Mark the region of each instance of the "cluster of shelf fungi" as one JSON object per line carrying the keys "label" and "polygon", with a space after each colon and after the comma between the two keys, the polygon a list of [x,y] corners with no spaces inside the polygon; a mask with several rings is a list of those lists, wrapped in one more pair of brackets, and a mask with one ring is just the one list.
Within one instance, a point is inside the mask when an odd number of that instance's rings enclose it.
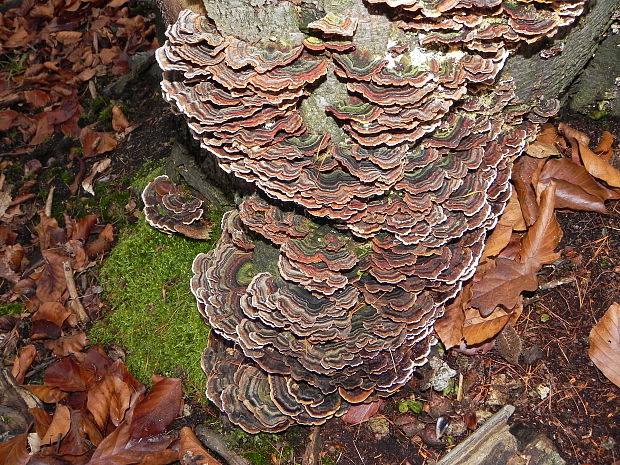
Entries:
{"label": "cluster of shelf fungi", "polygon": [[[213,331],[202,361],[207,377],[207,396],[236,424],[250,432],[279,432],[294,424],[315,425],[346,412],[350,406],[392,394],[410,380],[416,368],[424,363],[434,339],[433,326],[447,303],[474,272],[488,231],[493,228],[509,197],[512,162],[536,134],[538,125],[557,111],[558,101],[517,102],[510,78],[497,78],[509,54],[523,42],[531,43],[553,35],[583,12],[584,1],[414,0],[370,0],[381,4],[410,42],[391,40],[383,54],[371,52],[355,42],[356,18],[318,11],[302,26],[303,39],[295,42],[270,38],[253,43],[221,34],[207,18],[185,9],[167,32],[167,41],[156,53],[164,74],[163,95],[185,118],[193,135],[224,170],[256,185],[256,193],[223,216],[221,237],[213,249],[195,258],[191,286],[200,311]],[[147,219],[156,227],[179,232],[203,227],[200,202],[160,177],[146,188]],[[325,106],[326,117],[336,118],[345,137],[311,132],[299,105],[330,72],[346,87],[348,98]]]}

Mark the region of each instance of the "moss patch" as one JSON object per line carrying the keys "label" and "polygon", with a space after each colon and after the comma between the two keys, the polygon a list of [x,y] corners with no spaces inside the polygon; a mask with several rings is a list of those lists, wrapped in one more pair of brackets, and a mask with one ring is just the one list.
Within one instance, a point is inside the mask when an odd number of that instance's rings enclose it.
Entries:
{"label": "moss patch", "polygon": [[[113,310],[102,320],[95,324],[90,333],[90,341],[97,343],[118,343],[127,349],[127,363],[130,370],[143,382],[149,382],[152,373],[184,378],[187,395],[202,395],[204,376],[200,366],[200,356],[207,343],[208,328],[196,309],[195,300],[189,289],[192,262],[197,253],[208,251],[219,235],[219,231],[215,230],[210,241],[196,241],[164,234],[152,228],[142,218],[134,227],[125,229],[121,234],[120,239],[101,268],[101,280],[106,292],[106,297]],[[214,224],[219,225],[218,215],[214,215]]]}
{"label": "moss patch", "polygon": [[23,307],[21,303],[8,303],[4,304],[0,304],[0,316],[3,316],[17,314],[21,313],[24,311]]}

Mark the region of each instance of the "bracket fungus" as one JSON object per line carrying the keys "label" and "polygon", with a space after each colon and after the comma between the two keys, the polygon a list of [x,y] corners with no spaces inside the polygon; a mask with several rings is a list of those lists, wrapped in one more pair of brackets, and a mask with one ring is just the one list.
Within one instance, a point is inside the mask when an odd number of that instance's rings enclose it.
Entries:
{"label": "bracket fungus", "polygon": [[201,199],[186,191],[172,182],[167,176],[163,175],[157,177],[146,186],[141,194],[144,205],[144,213],[146,221],[154,228],[167,233],[179,233],[191,238],[207,240],[210,236],[212,226],[211,222],[205,217],[205,199]]}
{"label": "bracket fungus", "polygon": [[[410,380],[416,367],[424,364],[433,340],[433,325],[478,264],[487,231],[493,228],[509,197],[512,162],[537,132],[537,124],[557,110],[556,101],[518,102],[511,77],[499,75],[509,55],[520,45],[551,36],[581,13],[584,0],[523,1],[475,0],[371,0],[374,15],[383,14],[389,30],[373,49],[368,40],[369,6],[359,2],[349,12],[312,10],[296,30],[288,30],[284,20],[280,36],[249,38],[188,10],[182,12],[155,56],[164,72],[163,95],[186,119],[192,134],[225,171],[253,184],[257,191],[222,218],[222,237],[212,250],[195,258],[191,286],[201,313],[212,328],[212,340],[203,357],[208,397],[236,424],[249,432],[280,431],[295,423],[313,425],[344,413],[350,405],[390,395]],[[321,131],[305,104],[313,98],[332,125]],[[163,203],[162,193],[152,188],[144,199]],[[297,8],[290,2],[275,2],[280,9]]]}

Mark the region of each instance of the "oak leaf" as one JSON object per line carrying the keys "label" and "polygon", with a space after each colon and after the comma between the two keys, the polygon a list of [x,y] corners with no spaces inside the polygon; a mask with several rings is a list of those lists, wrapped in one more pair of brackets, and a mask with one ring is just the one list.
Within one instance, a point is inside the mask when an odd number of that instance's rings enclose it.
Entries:
{"label": "oak leaf", "polygon": [[528,263],[518,263],[512,260],[501,258],[495,260],[495,267],[485,273],[479,281],[473,283],[472,288],[472,298],[469,305],[478,309],[481,316],[485,317],[491,314],[496,307],[500,305],[508,309],[513,308],[518,302],[522,292],[526,290],[533,291],[537,289],[538,285],[538,281],[536,275]]}

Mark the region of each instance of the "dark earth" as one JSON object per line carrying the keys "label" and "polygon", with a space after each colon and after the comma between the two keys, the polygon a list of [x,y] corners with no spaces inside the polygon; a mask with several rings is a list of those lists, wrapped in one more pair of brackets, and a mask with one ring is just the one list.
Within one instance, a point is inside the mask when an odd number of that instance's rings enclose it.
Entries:
{"label": "dark earth", "polygon": [[[541,290],[526,296],[526,306],[514,329],[523,346],[518,360],[507,361],[496,347],[482,355],[465,355],[450,351],[445,356],[446,363],[463,375],[461,400],[457,400],[456,385],[443,394],[422,389],[423,373],[400,392],[386,400],[371,422],[353,426],[336,419],[320,428],[322,464],[388,465],[433,463],[467,435],[480,419],[511,403],[517,409],[510,422],[545,434],[556,446],[561,456],[570,464],[611,465],[620,459],[620,392],[588,359],[588,336],[591,328],[613,302],[620,302],[620,201],[608,202],[609,214],[562,212],[558,215],[564,234],[561,244],[562,259],[552,266],[545,266],[540,276]],[[114,151],[104,154],[113,160],[106,174],[110,179],[108,188],[124,192],[127,187],[117,180],[129,178],[147,163],[167,158],[174,141],[181,141],[196,153],[195,145],[189,140],[184,123],[161,98],[156,76],[144,74],[113,98],[128,111],[132,125],[138,125]],[[35,157],[43,164],[38,191],[56,187],[54,203],[65,205],[68,215],[84,214],[60,176],[45,176],[45,170],[63,169],[76,176],[79,166],[67,158],[66,144],[55,138],[53,142],[20,155],[0,154],[1,158],[22,165]],[[620,137],[620,122],[610,119],[595,121],[573,114],[564,113],[552,122],[563,122],[590,135],[594,145],[604,128]],[[282,444],[277,439],[269,462],[276,464],[301,463],[309,429],[294,428],[281,441],[291,441],[295,457],[279,455]],[[184,423],[212,421],[218,411],[194,404],[194,414]],[[449,417],[451,425],[440,441],[434,437],[434,427],[438,416]],[[423,409],[421,413],[402,412],[404,399],[415,399]],[[24,223],[20,235],[30,236],[31,223]],[[17,185],[24,181],[13,175],[10,182]],[[251,446],[245,445],[236,452],[251,452]],[[426,427],[421,431],[412,426],[421,422]],[[38,198],[36,208],[42,208],[44,200]],[[91,213],[97,213],[97,205],[93,205]],[[8,291],[4,282],[0,293]]]}

